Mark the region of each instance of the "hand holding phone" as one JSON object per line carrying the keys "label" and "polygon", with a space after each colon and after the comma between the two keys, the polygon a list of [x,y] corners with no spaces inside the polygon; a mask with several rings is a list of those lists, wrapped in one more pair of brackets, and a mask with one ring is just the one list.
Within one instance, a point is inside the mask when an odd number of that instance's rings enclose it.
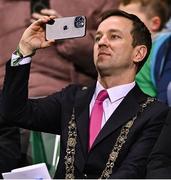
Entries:
{"label": "hand holding phone", "polygon": [[84,16],[71,16],[73,17],[68,17],[58,18],[51,21],[47,24],[46,25],[46,39],[49,40],[67,39],[70,38],[76,38],[85,36],[86,32],[86,17]]}

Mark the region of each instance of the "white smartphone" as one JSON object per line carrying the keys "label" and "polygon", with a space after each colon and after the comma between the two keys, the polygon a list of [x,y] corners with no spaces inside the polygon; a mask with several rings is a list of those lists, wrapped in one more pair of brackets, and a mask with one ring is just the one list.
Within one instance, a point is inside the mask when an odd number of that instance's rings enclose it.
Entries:
{"label": "white smartphone", "polygon": [[73,16],[71,17],[64,17],[55,19],[51,21],[47,24],[46,25],[46,39],[49,40],[67,39],[70,38],[76,38],[85,36],[86,32],[86,17],[84,16]]}

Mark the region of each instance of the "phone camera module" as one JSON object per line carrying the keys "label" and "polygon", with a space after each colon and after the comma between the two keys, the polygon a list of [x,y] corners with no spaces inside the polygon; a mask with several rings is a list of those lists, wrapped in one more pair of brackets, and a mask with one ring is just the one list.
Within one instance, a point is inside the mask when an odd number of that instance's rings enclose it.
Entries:
{"label": "phone camera module", "polygon": [[85,21],[83,17],[81,16],[77,16],[75,19],[74,24],[76,28],[80,28],[84,27],[84,22],[85,24],[84,20]]}

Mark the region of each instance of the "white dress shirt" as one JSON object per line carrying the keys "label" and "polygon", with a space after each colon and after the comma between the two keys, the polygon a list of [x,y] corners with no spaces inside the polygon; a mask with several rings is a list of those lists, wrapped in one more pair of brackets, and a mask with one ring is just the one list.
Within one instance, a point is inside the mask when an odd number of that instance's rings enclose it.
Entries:
{"label": "white dress shirt", "polygon": [[[135,85],[135,80],[134,82],[122,85],[117,86],[107,89],[107,90],[109,97],[110,98],[105,99],[103,103],[103,107],[104,111],[102,119],[102,123],[101,128],[103,127],[112,114],[116,109],[122,101],[124,98],[128,93]],[[101,90],[105,89],[97,80],[96,88],[89,107],[90,116],[91,114],[92,108],[95,102],[96,98],[98,94]]]}

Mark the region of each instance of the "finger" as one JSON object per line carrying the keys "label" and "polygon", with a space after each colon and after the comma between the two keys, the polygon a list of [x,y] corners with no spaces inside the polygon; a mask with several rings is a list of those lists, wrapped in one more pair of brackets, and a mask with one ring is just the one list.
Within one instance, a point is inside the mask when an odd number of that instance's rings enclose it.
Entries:
{"label": "finger", "polygon": [[56,16],[50,16],[50,19],[56,19]]}
{"label": "finger", "polygon": [[41,17],[43,18],[39,19],[31,24],[32,30],[33,28],[36,32],[39,28],[43,28],[44,30],[45,24],[47,24],[51,19],[55,19],[57,17],[53,16],[43,16]]}
{"label": "finger", "polygon": [[32,16],[33,19],[37,20],[43,17],[43,15],[39,13],[33,13]]}
{"label": "finger", "polygon": [[42,48],[45,48],[51,46],[55,44],[55,40],[47,40],[49,41],[44,41],[41,45]]}
{"label": "finger", "polygon": [[32,24],[40,26],[47,23],[51,18],[47,16],[41,16],[43,17],[39,19]]}
{"label": "finger", "polygon": [[37,20],[32,18],[31,18],[30,21],[32,23],[33,23]]}
{"label": "finger", "polygon": [[41,11],[41,15],[42,14],[50,16],[57,16],[57,12],[53,9],[42,9]]}
{"label": "finger", "polygon": [[56,16],[50,16],[50,20],[46,23],[50,25],[54,24],[55,21],[53,20],[56,19]]}

